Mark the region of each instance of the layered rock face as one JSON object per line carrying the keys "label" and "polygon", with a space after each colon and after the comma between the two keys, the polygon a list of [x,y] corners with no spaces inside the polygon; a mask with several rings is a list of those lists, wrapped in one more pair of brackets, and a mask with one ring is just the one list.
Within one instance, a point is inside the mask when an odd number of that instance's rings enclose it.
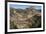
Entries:
{"label": "layered rock face", "polygon": [[37,28],[41,27],[41,12],[37,11],[34,9],[30,9],[30,8],[22,10],[23,9],[16,9],[12,8],[10,11],[10,28],[13,29],[18,29],[31,28]]}

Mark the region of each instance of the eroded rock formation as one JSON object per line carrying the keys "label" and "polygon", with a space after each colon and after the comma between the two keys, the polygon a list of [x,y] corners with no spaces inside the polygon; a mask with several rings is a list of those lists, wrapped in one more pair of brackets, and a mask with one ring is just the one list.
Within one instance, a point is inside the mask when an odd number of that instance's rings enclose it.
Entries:
{"label": "eroded rock formation", "polygon": [[14,9],[10,10],[10,28],[12,29],[16,29],[17,27],[17,29],[30,28],[36,28],[41,27],[41,12],[36,11],[31,9],[29,10],[23,10],[23,12],[20,8],[20,10],[19,10]]}

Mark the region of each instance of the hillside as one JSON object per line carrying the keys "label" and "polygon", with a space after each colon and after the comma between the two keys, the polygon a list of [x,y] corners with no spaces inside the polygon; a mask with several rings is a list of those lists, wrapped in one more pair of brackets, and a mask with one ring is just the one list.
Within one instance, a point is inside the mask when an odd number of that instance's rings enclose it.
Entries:
{"label": "hillside", "polygon": [[10,8],[10,28],[13,29],[17,29],[30,28],[37,28],[41,27],[41,10],[32,9],[30,8],[22,9],[18,9]]}

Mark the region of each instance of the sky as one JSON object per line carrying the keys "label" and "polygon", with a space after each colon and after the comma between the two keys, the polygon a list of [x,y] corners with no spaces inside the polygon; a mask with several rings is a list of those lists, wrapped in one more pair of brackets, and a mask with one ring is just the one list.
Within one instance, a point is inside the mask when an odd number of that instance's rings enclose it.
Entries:
{"label": "sky", "polygon": [[[22,5],[14,4],[10,4],[10,7],[13,8],[19,9],[23,9],[31,7],[31,5]],[[41,9],[41,6],[35,6],[35,9]]]}

